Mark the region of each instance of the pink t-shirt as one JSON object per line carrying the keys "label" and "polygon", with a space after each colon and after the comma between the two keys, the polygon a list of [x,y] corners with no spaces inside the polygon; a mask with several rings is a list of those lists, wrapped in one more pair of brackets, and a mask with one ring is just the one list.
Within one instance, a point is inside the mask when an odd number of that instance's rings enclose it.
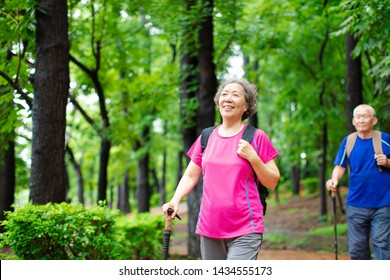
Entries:
{"label": "pink t-shirt", "polygon": [[[218,125],[210,136],[208,143],[203,155],[201,145],[200,136],[194,143],[187,154],[193,162],[202,168],[203,180],[203,193],[196,231],[195,233],[212,238],[231,238],[240,236],[251,233],[263,233],[264,228],[262,207],[254,178],[254,173],[248,161],[240,157],[237,153],[238,144],[243,134],[244,128],[235,136],[227,137],[223,137],[218,134]],[[273,146],[266,134],[258,128],[251,143],[257,152],[262,161],[265,163],[278,156],[278,152]]]}

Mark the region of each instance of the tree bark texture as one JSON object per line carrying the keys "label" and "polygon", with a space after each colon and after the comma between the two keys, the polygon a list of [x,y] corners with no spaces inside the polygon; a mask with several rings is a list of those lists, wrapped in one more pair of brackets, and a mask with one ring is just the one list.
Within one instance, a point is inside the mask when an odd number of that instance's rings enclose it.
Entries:
{"label": "tree bark texture", "polygon": [[214,97],[216,93],[218,85],[215,70],[216,72],[216,67],[214,63],[214,54],[213,31],[213,14],[214,0],[202,0],[204,17],[201,21],[199,33],[199,90],[197,96],[197,98],[199,105],[197,112],[197,137],[204,128],[214,125],[215,117],[215,110]]}
{"label": "tree bark texture", "polygon": [[[198,87],[198,58],[196,54],[196,48],[195,33],[197,29],[197,23],[189,20],[184,20],[182,27],[182,34],[183,40],[180,49],[181,53],[180,66],[181,79],[180,90],[181,90],[180,99],[181,106],[180,110],[182,122],[183,150],[183,156],[187,158],[187,164],[189,161],[186,154],[197,137],[196,118],[196,112],[190,111],[193,109],[189,105],[191,101],[195,98]],[[188,237],[188,252],[190,256],[199,257],[200,253],[199,243],[193,229],[196,223],[199,210],[199,206],[198,202],[194,201],[192,193],[188,197]],[[188,14],[190,14],[195,4],[195,0],[184,0]]]}
{"label": "tree bark texture", "polygon": [[118,192],[117,207],[123,214],[127,214],[131,212],[130,201],[130,195],[129,176],[129,171],[127,168],[123,175],[122,180],[122,184],[118,186]]}
{"label": "tree bark texture", "polygon": [[291,176],[292,188],[292,192],[294,196],[299,196],[300,192],[300,169],[299,164],[297,164],[291,167]]}
{"label": "tree bark texture", "polygon": [[33,127],[32,132],[32,156],[30,190],[30,200],[35,204],[44,204],[50,202],[64,202],[66,197],[66,180],[64,174],[66,111],[67,98],[69,90],[69,50],[67,8],[67,1],[63,0],[55,1],[41,0],[37,2],[36,18],[37,22],[36,39],[36,67],[33,82],[35,91],[32,114]]}
{"label": "tree bark texture", "polygon": [[107,199],[107,171],[109,160],[110,151],[111,145],[111,141],[109,141],[106,137],[102,136],[101,138],[100,149],[99,173],[98,182],[98,201],[106,201]]}
{"label": "tree bark texture", "polygon": [[358,40],[352,34],[347,34],[346,37],[346,82],[347,102],[346,106],[347,122],[348,132],[356,131],[352,123],[352,117],[353,109],[358,105],[363,103],[362,71],[361,57],[360,55],[355,58],[351,55],[358,42]]}
{"label": "tree bark texture", "polygon": [[84,197],[84,182],[81,165],[78,163],[77,162],[74,156],[72,149],[68,146],[66,146],[66,152],[68,153],[69,157],[69,159],[74,169],[76,176],[77,180],[78,192],[78,200],[81,205],[84,205],[85,202]]}
{"label": "tree bark texture", "polygon": [[149,156],[147,153],[143,158],[138,161],[137,176],[137,193],[138,211],[139,213],[148,212],[150,211],[150,205],[149,201],[150,197],[150,188],[148,180],[149,167],[148,169]]}
{"label": "tree bark texture", "polygon": [[[199,89],[196,95],[199,105],[196,116],[196,126],[197,124],[196,137],[199,135],[204,128],[214,125],[215,119],[215,109],[214,98],[217,88],[217,81],[215,72],[213,34],[213,16],[214,0],[202,0],[202,14],[204,15],[201,21],[198,35],[199,47],[198,57],[199,79]],[[190,216],[195,218],[189,220],[189,255],[193,257],[200,257],[200,243],[199,236],[194,234],[196,229],[196,223],[200,208],[201,200],[203,193],[203,180],[201,177],[197,185],[188,197],[188,211]]]}
{"label": "tree bark texture", "polygon": [[[150,202],[151,190],[149,182],[149,152],[145,150],[141,157],[138,161],[137,174],[137,192],[138,212],[142,213],[143,212],[150,212]],[[149,142],[150,136],[150,127],[146,126],[142,132],[142,142],[138,142],[137,149],[138,150],[143,148],[145,143]]]}
{"label": "tree bark texture", "polygon": [[[4,211],[12,211],[13,209],[15,188],[15,141],[9,141],[8,146],[6,150],[0,150],[0,154],[2,158],[0,160],[0,222],[5,220],[5,215]],[[0,232],[4,232],[4,228],[0,226]]]}

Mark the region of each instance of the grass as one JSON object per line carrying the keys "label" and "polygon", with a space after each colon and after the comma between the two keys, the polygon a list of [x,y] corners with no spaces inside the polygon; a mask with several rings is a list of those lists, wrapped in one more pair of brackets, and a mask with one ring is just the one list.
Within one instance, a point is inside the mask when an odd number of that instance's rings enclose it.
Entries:
{"label": "grass", "polygon": [[[326,226],[310,230],[309,231],[308,233],[312,235],[321,236],[333,236],[334,234],[334,225],[330,226]],[[345,224],[337,224],[336,228],[337,232],[338,235],[342,236],[346,236],[347,234],[347,224],[343,223]]]}

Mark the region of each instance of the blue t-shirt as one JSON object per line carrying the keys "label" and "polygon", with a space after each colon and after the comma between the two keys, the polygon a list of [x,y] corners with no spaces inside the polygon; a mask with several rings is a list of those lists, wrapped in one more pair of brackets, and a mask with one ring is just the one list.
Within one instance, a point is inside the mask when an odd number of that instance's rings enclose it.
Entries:
{"label": "blue t-shirt", "polygon": [[[350,165],[349,188],[346,203],[348,205],[358,207],[373,208],[377,208],[385,206],[390,206],[390,169],[388,168],[382,167],[382,172],[380,172],[374,158],[375,153],[372,141],[372,138],[368,139],[362,139],[357,137],[355,144],[351,152],[349,161],[347,158],[346,153],[346,147],[347,135],[343,140],[340,146],[334,162],[335,165],[339,165],[347,168],[347,159]],[[382,132],[381,134],[382,140],[382,147],[383,153],[390,159],[390,135]]]}

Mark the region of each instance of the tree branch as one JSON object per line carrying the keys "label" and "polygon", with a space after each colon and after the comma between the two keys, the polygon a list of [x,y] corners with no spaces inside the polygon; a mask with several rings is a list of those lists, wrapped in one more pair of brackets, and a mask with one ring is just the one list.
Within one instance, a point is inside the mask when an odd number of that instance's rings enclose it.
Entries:
{"label": "tree branch", "polygon": [[0,76],[4,78],[15,90],[19,93],[26,102],[29,107],[30,110],[32,110],[33,104],[32,105],[32,101],[29,97],[23,90],[18,83],[15,83],[6,73],[1,70],[0,71]]}
{"label": "tree branch", "polygon": [[86,120],[94,129],[100,136],[101,129],[96,125],[96,124],[94,121],[81,106],[77,101],[74,96],[73,97],[70,93],[68,96],[70,100],[75,107],[82,115]]}

